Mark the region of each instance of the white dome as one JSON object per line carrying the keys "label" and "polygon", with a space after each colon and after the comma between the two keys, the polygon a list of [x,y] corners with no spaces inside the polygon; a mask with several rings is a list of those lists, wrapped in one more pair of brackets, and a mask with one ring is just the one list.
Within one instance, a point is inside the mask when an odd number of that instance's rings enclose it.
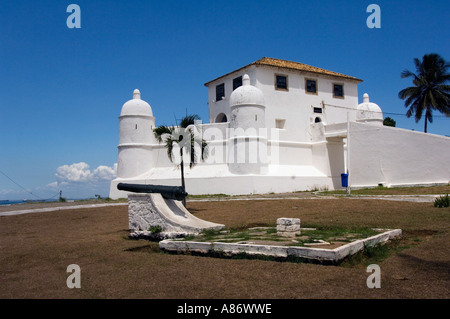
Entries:
{"label": "white dome", "polygon": [[120,116],[129,115],[136,115],[153,116],[152,110],[149,104],[143,100],[141,100],[140,90],[136,89],[133,92],[133,99],[130,100],[125,103],[122,108]]}
{"label": "white dome", "polygon": [[230,97],[230,107],[234,106],[243,105],[257,105],[264,106],[265,104],[264,96],[261,90],[254,86],[250,85],[250,77],[246,74],[244,74],[242,82],[244,84],[233,91]]}
{"label": "white dome", "polygon": [[363,96],[363,103],[359,104],[357,108],[357,120],[363,121],[366,120],[379,120],[383,121],[383,114],[381,108],[376,104],[369,101],[369,96],[366,92]]}

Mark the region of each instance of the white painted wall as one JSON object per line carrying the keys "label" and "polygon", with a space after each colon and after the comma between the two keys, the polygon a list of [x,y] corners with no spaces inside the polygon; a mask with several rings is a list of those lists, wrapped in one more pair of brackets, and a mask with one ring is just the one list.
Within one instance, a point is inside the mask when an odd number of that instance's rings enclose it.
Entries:
{"label": "white painted wall", "polygon": [[[208,89],[208,96],[209,118],[209,123],[215,123],[216,116],[223,112],[227,117],[229,122],[231,113],[230,106],[230,97],[233,90],[233,79],[234,79],[240,76],[244,76],[244,74],[248,74],[250,78],[250,84],[256,87],[255,70],[255,66],[250,66],[243,69],[238,72],[234,72],[229,75],[219,79],[209,84]],[[225,85],[225,99],[216,102],[216,86],[222,83],[226,84]]]}
{"label": "white painted wall", "polygon": [[412,131],[393,127],[381,126],[351,122],[350,127],[350,173],[349,180],[352,187],[369,187],[381,184],[388,186],[443,183],[448,183],[450,179],[450,138],[442,136]]}
{"label": "white painted wall", "polygon": [[[257,70],[257,86],[263,91],[266,102],[266,124],[268,128],[275,127],[275,119],[285,119],[285,129],[280,135],[280,140],[292,140],[305,142],[310,141],[310,133],[311,125],[316,117],[320,117],[324,124],[331,124],[345,122],[347,121],[347,110],[351,111],[352,115],[358,104],[357,82],[353,81],[343,81],[323,76],[312,76],[309,74],[292,71],[282,70],[266,67],[259,67]],[[276,90],[274,84],[275,78],[275,74],[286,75],[288,78],[289,91]],[[305,79],[312,79],[317,81],[318,94],[310,94],[305,91]],[[334,98],[332,93],[333,83],[344,84],[344,98]],[[322,102],[326,103],[321,114],[313,112],[314,107],[322,107]]]}
{"label": "white painted wall", "polygon": [[[320,117],[324,124],[331,124],[347,122],[347,113],[350,112],[350,120],[354,121],[356,117],[356,109],[358,105],[358,96],[357,81],[341,79],[323,75],[316,75],[265,66],[257,66],[252,65],[208,84],[209,121],[213,124],[218,114],[225,113],[230,120],[230,110],[229,99],[232,92],[232,82],[234,78],[246,74],[250,76],[251,84],[261,90],[264,95],[266,110],[266,127],[270,129],[276,127],[275,123],[276,119],[285,119],[285,125],[284,130],[280,130],[280,140],[297,141],[306,142],[311,140],[310,127],[316,117]],[[288,76],[288,91],[275,90],[275,74]],[[317,81],[318,94],[310,94],[305,91],[305,79],[312,79]],[[225,99],[221,101],[215,101],[216,91],[216,85],[225,83]],[[333,98],[333,83],[344,85],[344,98]],[[323,114],[313,112],[313,107],[323,107]]]}

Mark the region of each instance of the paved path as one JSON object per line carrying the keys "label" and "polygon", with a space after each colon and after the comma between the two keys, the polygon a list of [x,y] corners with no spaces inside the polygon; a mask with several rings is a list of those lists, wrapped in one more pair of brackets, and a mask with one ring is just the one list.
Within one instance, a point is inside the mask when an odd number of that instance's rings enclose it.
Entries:
{"label": "paved path", "polygon": [[342,195],[341,197],[343,196],[350,199],[370,199],[387,200],[398,201],[419,202],[434,202],[436,198],[437,198],[443,195],[434,195],[430,194],[432,195],[350,195],[352,196]]}
{"label": "paved path", "polygon": [[[116,203],[94,204],[75,205],[69,206],[60,206],[44,207],[29,209],[13,210],[9,210],[1,212],[0,211],[0,216],[7,216],[34,213],[46,212],[57,211],[75,209],[85,209],[101,207],[112,206],[120,206],[127,205],[129,204],[125,202],[123,203]],[[12,206],[16,206],[11,204],[10,209],[11,207]]]}
{"label": "paved path", "polygon": [[[302,192],[300,193],[278,194],[252,195],[246,196],[234,196],[195,198],[188,199],[188,202],[215,201],[255,200],[270,200],[301,199],[332,199],[344,197],[350,199],[368,199],[389,200],[398,201],[421,202],[434,202],[435,199],[442,195],[353,195],[349,196],[345,195],[319,195],[309,192]],[[68,202],[64,203],[52,202],[54,203],[21,204],[6,206],[0,206],[0,216],[7,216],[33,213],[57,211],[73,209],[85,209],[112,206],[124,206],[129,204],[127,202],[115,203],[108,203],[88,204],[85,202],[72,203]]]}

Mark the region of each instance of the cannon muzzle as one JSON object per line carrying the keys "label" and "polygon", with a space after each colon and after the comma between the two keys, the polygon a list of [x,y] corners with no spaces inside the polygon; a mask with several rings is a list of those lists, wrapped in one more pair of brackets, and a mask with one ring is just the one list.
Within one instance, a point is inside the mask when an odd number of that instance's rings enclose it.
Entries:
{"label": "cannon muzzle", "polygon": [[153,185],[135,184],[119,183],[117,186],[118,190],[127,191],[137,193],[160,193],[164,199],[169,199],[182,200],[189,194],[180,186]]}

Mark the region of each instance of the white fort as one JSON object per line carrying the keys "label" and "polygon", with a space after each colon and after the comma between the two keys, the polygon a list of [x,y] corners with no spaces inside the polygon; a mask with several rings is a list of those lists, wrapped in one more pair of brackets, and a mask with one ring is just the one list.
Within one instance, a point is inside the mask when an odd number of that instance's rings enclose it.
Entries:
{"label": "white fort", "polygon": [[[318,189],[337,189],[342,187],[340,174],[347,173],[349,186],[360,187],[448,183],[450,179],[450,168],[446,163],[450,155],[450,138],[431,134],[426,134],[403,129],[383,126],[383,113],[378,105],[369,101],[369,94],[364,94],[362,103],[358,104],[358,83],[363,81],[354,77],[295,62],[270,58],[261,59],[206,83],[208,90],[209,122],[196,125],[209,147],[209,155],[206,161],[197,163],[192,169],[185,168],[186,190],[189,194],[253,194],[291,192]],[[155,184],[160,185],[180,185],[180,169],[168,159],[166,147],[158,142],[153,134],[155,120],[152,109],[148,103],[142,100],[139,90],[134,90],[132,99],[124,104],[119,119],[119,136],[117,177],[111,182],[110,197],[114,199],[127,196],[127,192],[117,190],[117,183]]]}

